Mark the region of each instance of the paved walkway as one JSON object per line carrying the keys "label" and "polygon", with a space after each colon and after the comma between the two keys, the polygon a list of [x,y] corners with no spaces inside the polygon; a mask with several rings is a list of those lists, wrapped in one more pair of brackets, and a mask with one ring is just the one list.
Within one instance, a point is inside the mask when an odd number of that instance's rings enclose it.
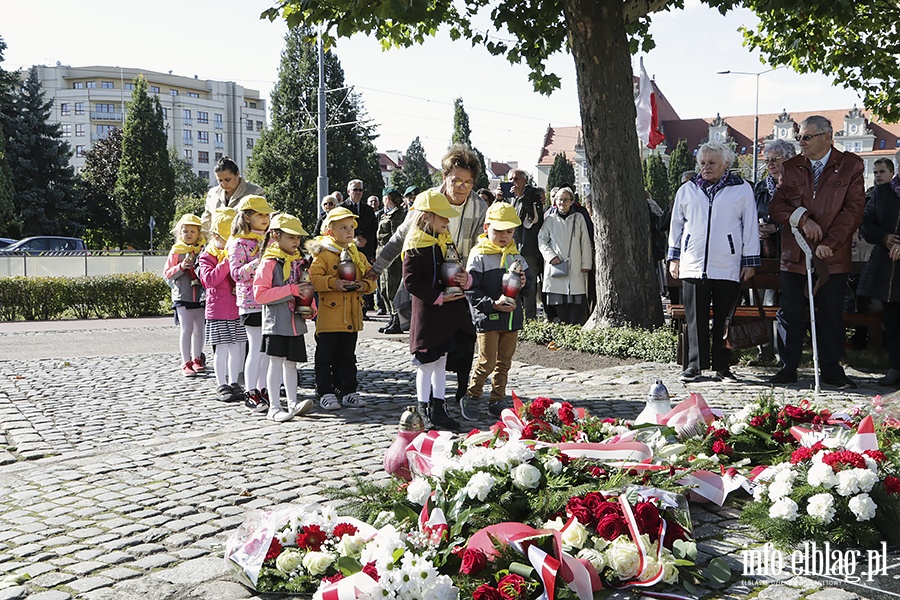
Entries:
{"label": "paved walkway", "polygon": [[[358,349],[361,390],[371,404],[365,409],[320,412],[280,425],[214,400],[215,378],[183,379],[176,354],[177,332],[168,319],[33,324],[0,324],[0,575],[31,575],[29,582],[0,590],[0,598],[121,600],[232,599],[257,597],[233,580],[221,558],[226,535],[243,522],[245,511],[283,502],[319,501],[321,488],[348,484],[356,475],[383,480],[382,455],[396,435],[397,421],[404,406],[414,401],[414,377],[404,337],[376,334],[377,322],[369,323]],[[598,415],[633,417],[639,412],[650,384],[661,376],[674,398],[683,397],[688,389],[675,381],[676,366],[647,363],[578,373],[514,363],[509,386],[527,399],[539,394],[568,399]],[[900,597],[892,592],[879,592],[841,581],[837,590],[829,582],[781,573],[770,577],[747,577],[708,597],[744,598],[757,591],[760,598],[831,600]],[[755,541],[737,521],[736,510],[691,506],[702,557],[726,556],[738,574],[743,567],[740,550]],[[692,383],[713,405],[735,409],[765,390],[762,370],[737,368],[745,384]],[[851,372],[864,386],[852,393],[824,393],[819,400],[826,403],[858,402],[875,394],[874,377]],[[311,368],[301,369],[300,393],[313,394]],[[886,574],[865,585],[892,591],[898,584]],[[788,400],[810,395],[796,386],[783,392]],[[900,556],[890,554],[891,566]]]}

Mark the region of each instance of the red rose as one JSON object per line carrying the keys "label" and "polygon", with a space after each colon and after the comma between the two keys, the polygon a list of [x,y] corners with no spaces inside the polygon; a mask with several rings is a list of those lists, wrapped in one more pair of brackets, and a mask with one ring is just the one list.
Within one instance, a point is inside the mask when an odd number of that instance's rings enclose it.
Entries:
{"label": "red rose", "polygon": [[764,417],[760,416],[756,416],[752,418],[751,418],[749,422],[750,426],[758,427],[763,425],[765,421]]}
{"label": "red rose", "polygon": [[588,525],[593,523],[592,513],[579,497],[574,497],[569,499],[566,506],[567,513],[575,517],[583,524]]}
{"label": "red rose", "polygon": [[582,504],[587,507],[593,516],[593,520],[597,520],[599,518],[598,511],[603,505],[607,503],[602,494],[595,492],[589,492],[582,497]]}
{"label": "red rose", "polygon": [[483,584],[475,589],[472,595],[472,600],[503,600],[499,590],[486,584]]}
{"label": "red rose", "polygon": [[799,462],[811,459],[814,453],[810,448],[801,447],[796,450],[792,452],[790,460],[791,464],[796,464]]}
{"label": "red rose", "polygon": [[889,476],[885,478],[883,483],[884,489],[890,494],[896,495],[900,495],[900,479],[893,476]]}
{"label": "red rose", "polygon": [[796,420],[805,420],[807,416],[807,411],[801,408],[790,405],[786,405],[783,410],[784,414],[790,418]]}
{"label": "red rose", "polygon": [[728,430],[724,428],[722,428],[715,431],[715,437],[719,438],[720,439],[726,439],[730,437],[730,434]]}
{"label": "red rose", "polygon": [[690,537],[686,530],[677,523],[673,521],[667,521],[667,527],[664,545],[667,549],[671,550],[675,541],[680,540],[688,541]]}
{"label": "red rose", "polygon": [[278,557],[282,551],[282,545],[277,538],[273,538],[271,543],[269,547],[264,560],[269,560],[274,559]]}
{"label": "red rose", "polygon": [[605,500],[594,509],[594,516],[596,521],[598,522],[605,517],[609,515],[615,516],[619,518],[624,518],[624,514],[620,505],[615,501],[605,501]]}
{"label": "red rose", "polygon": [[375,561],[371,561],[363,567],[362,572],[368,575],[376,581],[379,581],[380,577],[378,573],[377,569],[375,565]]}
{"label": "red rose", "polygon": [[712,451],[716,454],[724,454],[730,456],[733,452],[732,448],[725,443],[722,439],[716,439],[712,446]]}
{"label": "red rose", "polygon": [[527,586],[524,578],[515,574],[508,574],[499,581],[497,585],[500,595],[503,600],[518,600],[525,597],[527,590]]}
{"label": "red rose", "polygon": [[354,535],[358,532],[358,528],[352,524],[346,523],[340,523],[333,529],[333,536],[338,539],[340,539],[345,535]]}
{"label": "red rose", "polygon": [[600,478],[605,477],[607,473],[606,470],[601,467],[597,466],[590,466],[588,470],[591,476],[595,478]]}
{"label": "red rose", "polygon": [[772,435],[777,442],[782,444],[790,442],[793,438],[791,436],[783,431],[775,431]]}
{"label": "red rose", "polygon": [[468,548],[463,551],[459,572],[468,575],[474,575],[481,572],[487,566],[487,557],[482,550],[473,548]]}
{"label": "red rose", "polygon": [[633,512],[639,528],[640,532],[648,534],[651,543],[655,542],[658,538],[660,524],[662,520],[658,508],[650,502],[639,502],[633,507]]}
{"label": "red rose", "polygon": [[614,540],[626,531],[626,525],[623,519],[617,515],[609,514],[599,521],[596,526],[597,534],[605,539],[610,541]]}
{"label": "red rose", "polygon": [[298,533],[297,538],[297,543],[298,547],[308,550],[319,551],[326,538],[324,531],[317,525],[310,525],[302,528],[301,533]]}

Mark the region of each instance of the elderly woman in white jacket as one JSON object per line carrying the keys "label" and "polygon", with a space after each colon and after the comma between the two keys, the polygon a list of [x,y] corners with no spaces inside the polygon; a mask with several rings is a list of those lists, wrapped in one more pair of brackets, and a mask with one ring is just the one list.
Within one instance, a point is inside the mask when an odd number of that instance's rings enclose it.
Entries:
{"label": "elderly woman in white jacket", "polygon": [[725,321],[740,292],[740,281],[751,278],[760,264],[758,222],[752,186],[736,175],[726,171],[735,158],[735,153],[727,146],[718,142],[710,142],[701,146],[697,155],[699,173],[679,188],[673,204],[668,244],[669,272],[676,279],[681,279],[688,334],[688,364],[680,379],[685,382],[694,381],[710,363],[709,306],[712,301],[713,312],[712,369],[716,372],[715,379],[737,380],[730,368],[730,354],[723,341]]}
{"label": "elderly woman in white jacket", "polygon": [[572,324],[583,324],[587,299],[588,274],[592,265],[592,256],[590,239],[584,216],[572,209],[575,201],[574,193],[568,186],[558,190],[556,197],[558,207],[547,214],[538,237],[538,247],[544,259],[543,283],[544,303],[556,307],[558,316],[563,323]]}

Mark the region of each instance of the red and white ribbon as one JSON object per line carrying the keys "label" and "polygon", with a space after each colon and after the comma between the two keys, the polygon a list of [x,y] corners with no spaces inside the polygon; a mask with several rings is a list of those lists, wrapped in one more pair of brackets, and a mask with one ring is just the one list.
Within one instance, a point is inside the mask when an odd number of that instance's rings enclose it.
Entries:
{"label": "red and white ribbon", "polygon": [[406,453],[410,468],[416,475],[430,475],[433,463],[432,456],[436,453],[445,453],[452,447],[453,439],[453,434],[449,432],[432,430],[420,434],[409,443],[406,448]]}
{"label": "red and white ribbon", "polygon": [[432,510],[430,509],[431,499],[427,498],[419,517],[419,526],[421,531],[425,533],[430,537],[439,540],[449,531],[449,526],[445,516],[441,508],[437,507]]}
{"label": "red and white ribbon", "polygon": [[358,572],[335,582],[322,586],[317,590],[313,596],[313,600],[354,600],[359,597],[371,593],[377,585],[377,582],[367,574],[363,572]]}

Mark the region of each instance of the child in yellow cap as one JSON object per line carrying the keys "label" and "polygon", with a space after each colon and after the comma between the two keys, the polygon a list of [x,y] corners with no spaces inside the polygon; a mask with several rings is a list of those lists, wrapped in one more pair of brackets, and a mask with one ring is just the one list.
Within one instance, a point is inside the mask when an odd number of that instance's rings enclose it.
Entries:
{"label": "child in yellow cap", "polygon": [[269,397],[266,385],[266,380],[269,358],[262,350],[262,308],[253,296],[253,279],[264,249],[264,237],[269,227],[270,215],[275,211],[262,196],[250,195],[240,200],[232,227],[232,235],[226,246],[231,274],[236,284],[235,291],[240,319],[248,339],[247,355],[244,365],[244,376],[246,391],[245,406],[253,412],[261,413],[268,411]]}
{"label": "child in yellow cap", "polygon": [[189,213],[182,216],[173,228],[173,235],[176,241],[169,252],[163,273],[164,278],[172,290],[171,297],[176,313],[176,321],[180,327],[181,372],[188,377],[192,377],[205,372],[205,365],[202,356],[204,341],[203,318],[204,289],[195,271],[197,257],[202,250],[204,241],[202,234],[200,217]]}
{"label": "child in yellow cap", "polygon": [[[467,289],[471,281],[462,264],[448,282],[442,279],[442,268],[453,241],[449,231],[450,218],[459,214],[444,195],[433,188],[418,195],[413,205],[415,219],[409,228],[403,246],[402,282],[412,299],[412,315],[410,325],[410,352],[414,355],[413,363],[417,368],[417,395],[420,408],[434,427],[456,431],[460,429],[459,423],[451,417],[445,404],[447,355],[454,347],[454,339],[459,331],[474,342],[475,332],[466,302],[460,288]],[[457,288],[451,292],[444,288]]]}
{"label": "child in yellow cap", "polygon": [[[467,270],[472,279],[472,285],[465,295],[472,309],[474,325],[477,331],[478,355],[466,394],[459,402],[463,419],[475,420],[479,418],[478,406],[486,379],[490,376],[492,384],[489,401],[489,411],[492,416],[499,417],[505,400],[508,374],[517,344],[518,331],[524,326],[523,301],[534,285],[534,278],[525,260],[520,254],[513,237],[521,222],[514,207],[507,202],[494,202],[488,209],[483,233],[469,255]],[[510,267],[519,267],[521,283],[519,294],[513,302],[504,296],[503,279]]]}
{"label": "child in yellow cap", "polygon": [[[286,213],[279,213],[272,218],[269,232],[264,243],[265,248],[254,278],[254,298],[263,308],[262,339],[262,350],[270,358],[266,380],[268,389],[272,392],[269,403],[268,418],[277,422],[286,422],[295,416],[308,413],[313,407],[313,401],[297,399],[297,363],[308,361],[303,334],[308,330],[304,317],[296,311],[297,299],[303,294],[312,294],[311,285],[303,280],[303,273],[309,264],[299,250],[301,238],[307,235],[298,218]],[[287,399],[287,412],[282,409],[278,392],[283,382]]]}
{"label": "child in yellow cap", "polygon": [[[316,322],[316,344],[315,361],[316,389],[321,408],[331,411],[339,409],[343,406],[362,407],[368,403],[358,394],[357,368],[355,351],[359,332],[363,327],[363,295],[373,293],[377,284],[364,276],[371,266],[353,240],[357,223],[356,215],[346,207],[336,207],[327,214],[322,224],[322,235],[309,242],[307,247],[313,257],[310,272],[312,284],[319,296],[318,316]],[[340,274],[344,268],[353,278],[343,279]],[[353,264],[341,265],[342,259]]]}

